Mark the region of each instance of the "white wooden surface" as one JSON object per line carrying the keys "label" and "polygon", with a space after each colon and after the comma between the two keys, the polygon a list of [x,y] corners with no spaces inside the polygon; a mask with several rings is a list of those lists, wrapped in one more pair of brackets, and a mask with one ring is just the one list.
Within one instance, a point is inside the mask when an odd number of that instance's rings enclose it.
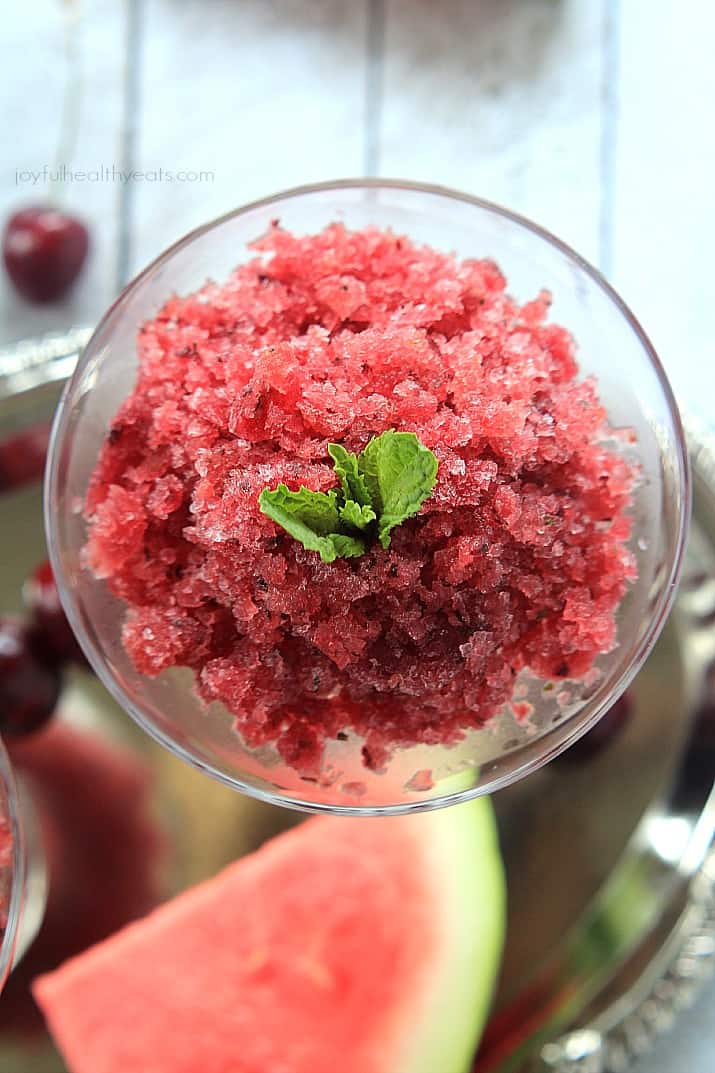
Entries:
{"label": "white wooden surface", "polygon": [[598,258],[602,108],[604,0],[562,3],[545,0],[518,3],[496,0],[475,4],[473,0],[386,0],[388,10],[380,161],[384,174],[405,174],[452,185],[508,205],[550,228],[594,262]]}
{"label": "white wooden surface", "polygon": [[[0,217],[2,222],[15,209],[47,200],[47,187],[42,181],[17,183],[16,174],[25,170],[41,172],[45,166],[54,171],[60,124],[63,92],[68,74],[64,60],[63,6],[60,0],[32,0],[24,3],[3,5],[0,38],[0,111],[2,117],[0,185]],[[3,273],[0,282],[0,327],[3,343],[74,323],[92,323],[111,299],[116,287],[116,261],[119,237],[119,188],[116,184],[87,182],[70,186],[61,194],[68,205],[90,223],[93,246],[91,265],[69,301],[61,307],[39,308],[27,305],[13,293]],[[89,170],[121,161],[125,15],[117,0],[92,0],[80,29],[78,44],[80,76],[83,86],[75,153],[65,164],[77,170]]]}
{"label": "white wooden surface", "polygon": [[366,4],[349,0],[282,0],[210,1],[146,0],[144,14],[137,161],[141,169],[167,168],[214,172],[213,182],[136,184],[134,230],[130,268],[133,274],[168,244],[190,228],[241,203],[293,185],[332,176],[362,173],[364,156],[364,109],[366,70]]}
{"label": "white wooden surface", "polygon": [[609,269],[613,282],[639,315],[661,355],[677,390],[686,402],[715,421],[715,348],[714,341],[715,280],[711,263],[715,246],[715,77],[715,5],[709,0],[621,0],[618,49],[620,55],[614,155],[615,166],[610,229],[613,254]]}
{"label": "white wooden surface", "polygon": [[[715,5],[706,0],[122,0],[34,0],[5,6],[0,41],[0,104],[3,124],[0,208],[2,215],[47,196],[43,185],[16,184],[16,171],[53,164],[64,80],[62,21],[66,3],[80,4],[78,47],[83,84],[77,144],[67,167],[212,172],[212,181],[74,182],[62,191],[67,206],[87,217],[95,249],[82,284],[66,304],[39,312],[23,304],[0,282],[1,342],[76,322],[92,324],[124,281],[187,229],[248,199],[301,182],[367,172],[441,182],[492,198],[536,218],[603,268],[635,310],[657,345],[683,404],[715,419],[711,252],[715,247],[715,125],[711,115],[715,94]],[[712,989],[696,1011],[640,1073],[688,1073],[715,1068],[715,1030],[710,1020],[715,994]]]}
{"label": "white wooden surface", "polygon": [[0,47],[4,128],[0,205],[4,211],[47,195],[41,184],[16,184],[16,171],[53,163],[66,68],[62,48],[62,18],[67,3],[80,7],[78,47],[84,85],[77,147],[65,163],[78,171],[114,166],[152,172],[160,169],[212,172],[211,181],[78,182],[66,185],[63,198],[90,221],[96,246],[90,270],[67,305],[39,312],[17,301],[3,280],[0,295],[4,338],[12,339],[69,321],[94,321],[124,280],[188,228],[251,197],[295,183],[368,171],[438,181],[491,197],[538,219],[606,270],[650,331],[684,404],[706,407],[715,387],[711,356],[709,253],[715,243],[715,214],[710,207],[715,165],[715,127],[709,115],[715,92],[715,67],[710,57],[715,31],[715,6],[705,0],[375,0],[34,0],[6,11]]}

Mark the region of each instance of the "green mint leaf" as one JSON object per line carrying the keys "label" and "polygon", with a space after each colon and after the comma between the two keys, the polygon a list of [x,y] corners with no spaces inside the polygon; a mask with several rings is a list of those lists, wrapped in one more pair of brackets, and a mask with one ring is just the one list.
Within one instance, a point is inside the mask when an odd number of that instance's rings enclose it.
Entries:
{"label": "green mint leaf", "polygon": [[365,543],[359,538],[341,534],[332,534],[326,539],[332,542],[332,544],[338,557],[358,557],[365,554],[366,548]]}
{"label": "green mint leaf", "polygon": [[317,535],[325,535],[339,530],[339,517],[337,503],[337,493],[333,490],[327,493],[313,491],[303,486],[297,491],[290,491],[285,484],[279,484],[274,491],[264,490],[261,494],[259,501],[262,511],[272,517],[274,512],[281,512],[282,516],[304,525]]}
{"label": "green mint leaf", "polygon": [[394,429],[379,436],[371,439],[359,456],[357,460],[359,474],[365,486],[368,496],[368,500],[378,515],[382,512],[383,504],[378,476],[378,462],[383,446],[384,437],[394,433]]}
{"label": "green mint leaf", "polygon": [[371,499],[362,476],[358,468],[358,459],[356,455],[347,451],[341,444],[328,443],[328,452],[333,462],[335,471],[339,479],[345,501],[354,501],[361,506],[371,506]]}
{"label": "green mint leaf", "polygon": [[415,434],[391,429],[371,440],[357,457],[338,444],[328,444],[328,450],[341,486],[326,493],[313,491],[305,487],[293,492],[283,483],[273,490],[264,489],[258,498],[261,511],[309,550],[316,551],[324,562],[329,563],[340,557],[355,557],[365,554],[367,542],[376,534],[383,548],[389,548],[392,529],[417,513],[435,486],[438,464],[436,456],[422,445]]}
{"label": "green mint leaf", "polygon": [[367,505],[362,505],[349,498],[339,509],[340,520],[345,524],[359,530],[365,530],[377,518],[373,508]]}
{"label": "green mint leaf", "polygon": [[264,489],[260,494],[259,503],[261,511],[279,525],[307,549],[317,551],[324,562],[331,562],[342,553],[337,551],[331,537],[339,528],[340,522],[337,504],[337,494],[334,490],[328,493],[317,492],[301,487],[297,492],[289,490],[285,484],[279,484],[275,490]]}
{"label": "green mint leaf", "polygon": [[396,431],[391,429],[371,441],[359,457],[358,464],[370,496],[373,507],[378,512],[378,537],[382,546],[387,549],[390,544],[390,533],[392,529],[417,513],[434,488],[438,466],[436,455],[422,445],[414,433]]}

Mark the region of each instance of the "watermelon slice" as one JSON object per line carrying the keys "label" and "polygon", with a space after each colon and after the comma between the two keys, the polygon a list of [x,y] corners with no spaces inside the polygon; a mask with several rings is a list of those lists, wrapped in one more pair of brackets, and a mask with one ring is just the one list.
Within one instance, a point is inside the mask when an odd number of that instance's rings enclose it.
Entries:
{"label": "watermelon slice", "polygon": [[470,1066],[486,1014],[501,951],[504,915],[503,876],[490,804],[485,799],[416,817],[363,819],[317,818],[287,832],[254,853],[36,982],[35,995],[72,1073],[441,1073],[464,1073]]}

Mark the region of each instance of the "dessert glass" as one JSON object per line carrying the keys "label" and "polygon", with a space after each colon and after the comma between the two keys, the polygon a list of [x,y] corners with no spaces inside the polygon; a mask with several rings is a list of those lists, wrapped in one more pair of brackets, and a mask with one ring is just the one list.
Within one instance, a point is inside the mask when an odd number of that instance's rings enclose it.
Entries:
{"label": "dessert glass", "polygon": [[[440,188],[382,180],[335,182],[294,190],[251,204],[196,230],[168,250],[133,281],[106,314],[88,344],[59,406],[51,443],[45,506],[50,553],[65,609],[92,666],[112,694],[149,734],[182,758],[237,789],[288,807],[358,814],[387,814],[430,809],[496,790],[539,768],[582,736],[620,696],[647,656],[670,610],[681,562],[690,498],[687,457],[677,407],[660,362],[636,319],[599,273],[557,239],[530,222],[492,204]],[[248,750],[234,729],[232,715],[216,703],[207,706],[194,691],[191,671],[170,669],[154,679],[138,673],[121,644],[124,605],[82,563],[88,529],[82,511],[88,483],[114,415],[133,387],[137,368],[135,340],[142,323],[153,317],[170,295],[194,292],[209,279],[223,281],[237,264],[251,255],[248,244],[267,230],[273,219],[297,234],[315,233],[336,220],[355,230],[372,224],[406,234],[413,240],[463,257],[494,258],[507,277],[509,293],[522,302],[547,289],[553,294],[552,317],[576,338],[581,375],[594,375],[612,427],[633,429],[636,439],[631,456],[642,473],[634,495],[632,548],[639,572],[617,610],[618,646],[597,659],[597,674],[554,686],[523,672],[516,680],[519,699],[532,706],[529,718],[517,718],[509,704],[483,728],[469,732],[457,746],[421,745],[396,750],[382,773],[366,770],[361,761],[359,737],[327,743],[321,779],[306,779],[284,764],[272,749]]]}

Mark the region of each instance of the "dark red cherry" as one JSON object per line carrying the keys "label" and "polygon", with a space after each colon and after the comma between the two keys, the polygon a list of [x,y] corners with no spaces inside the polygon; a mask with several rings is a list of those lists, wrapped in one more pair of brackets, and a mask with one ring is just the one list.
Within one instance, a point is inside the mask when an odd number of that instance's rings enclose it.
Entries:
{"label": "dark red cherry", "polygon": [[570,764],[575,765],[584,763],[598,754],[614,740],[627,723],[634,710],[632,695],[627,691],[609,708],[596,725],[583,736],[573,745],[557,758],[557,763],[566,765]]}
{"label": "dark red cherry", "polygon": [[0,441],[0,492],[20,487],[26,484],[41,480],[43,475],[50,432],[50,423],[43,422],[28,427],[21,432]]}
{"label": "dark red cherry", "polygon": [[26,580],[23,586],[23,599],[30,614],[29,637],[34,650],[40,659],[47,664],[61,666],[69,661],[82,665],[86,664],[85,658],[66,617],[63,609],[50,563],[44,560]]}
{"label": "dark red cherry", "polygon": [[78,277],[86,259],[89,247],[89,237],[87,229],[81,221],[57,209],[46,205],[17,211],[7,222],[3,239],[3,259],[9,276],[18,292],[29,301],[40,303],[51,302],[62,298]]}
{"label": "dark red cherry", "polygon": [[59,671],[42,663],[33,650],[27,630],[20,620],[4,615],[0,620],[0,733],[10,737],[28,734],[40,728],[50,719],[59,698],[61,679]]}

